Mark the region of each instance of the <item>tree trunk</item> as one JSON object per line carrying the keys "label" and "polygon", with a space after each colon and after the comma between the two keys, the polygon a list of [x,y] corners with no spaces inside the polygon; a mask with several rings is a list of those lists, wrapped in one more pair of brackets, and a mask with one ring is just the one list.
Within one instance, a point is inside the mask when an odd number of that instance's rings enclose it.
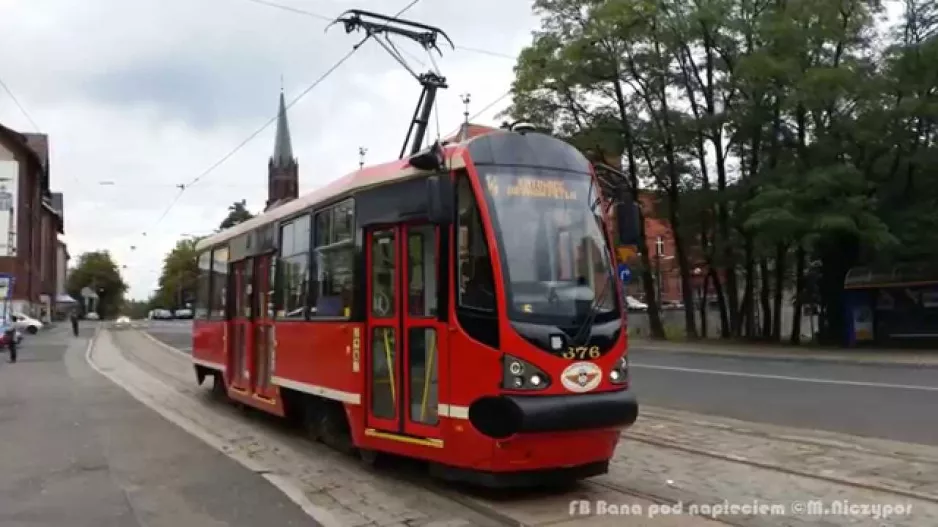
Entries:
{"label": "tree trunk", "polygon": [[786,245],[779,243],[776,247],[775,267],[774,306],[774,315],[772,333],[772,340],[778,342],[781,340],[781,332],[783,317],[783,300],[785,288],[785,275],[787,267],[786,263],[788,249]]}
{"label": "tree trunk", "polygon": [[806,254],[803,245],[799,242],[796,252],[795,287],[795,299],[793,308],[794,312],[790,339],[793,344],[801,344],[801,329],[804,294],[805,282]]}
{"label": "tree trunk", "polygon": [[760,290],[761,326],[761,337],[766,340],[770,339],[771,334],[773,314],[771,310],[770,300],[771,296],[771,285],[772,281],[767,259],[761,257],[759,263]]}
{"label": "tree trunk", "polygon": [[708,271],[711,276],[717,300],[721,325],[721,338],[728,339],[731,335],[731,326],[728,314],[727,301],[721,281],[716,269],[710,268]]}
{"label": "tree trunk", "polygon": [[751,235],[747,234],[745,237],[744,249],[745,259],[745,271],[746,281],[742,311],[742,317],[745,321],[745,336],[753,339],[756,335],[756,322],[754,316],[754,304],[756,272],[755,269],[754,243]]}
{"label": "tree trunk", "polygon": [[708,305],[707,300],[710,278],[714,275],[710,272],[707,272],[704,276],[700,292],[700,303],[699,305],[701,325],[700,330],[700,336],[704,339],[708,338]]}
{"label": "tree trunk", "polygon": [[[639,190],[639,182],[633,131],[630,123],[625,96],[620,82],[616,80],[613,84],[617,102],[625,146],[630,186],[633,201],[639,206],[639,249],[642,267],[641,278],[645,295],[645,301],[648,307],[649,332],[651,337],[657,339],[664,339],[665,335],[655,291],[655,283],[652,274],[647,242],[645,217]],[[616,79],[620,78],[620,72],[616,71]]]}

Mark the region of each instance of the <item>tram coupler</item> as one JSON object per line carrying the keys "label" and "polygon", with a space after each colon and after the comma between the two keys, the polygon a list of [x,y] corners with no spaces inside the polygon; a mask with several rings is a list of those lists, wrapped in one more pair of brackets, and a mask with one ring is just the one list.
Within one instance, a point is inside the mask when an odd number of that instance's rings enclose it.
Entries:
{"label": "tram coupler", "polygon": [[589,394],[544,396],[500,395],[480,398],[469,407],[468,415],[470,423],[482,434],[494,439],[504,439],[519,433],[538,433],[631,426],[638,418],[638,402],[630,389]]}

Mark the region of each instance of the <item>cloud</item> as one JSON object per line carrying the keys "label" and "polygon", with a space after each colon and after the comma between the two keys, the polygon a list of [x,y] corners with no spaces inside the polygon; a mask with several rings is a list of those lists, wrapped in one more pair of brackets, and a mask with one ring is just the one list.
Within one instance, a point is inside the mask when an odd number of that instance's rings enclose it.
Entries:
{"label": "cloud", "polygon": [[[86,250],[109,249],[122,266],[133,297],[146,298],[155,287],[162,258],[182,234],[201,234],[215,229],[234,200],[246,199],[253,212],[261,209],[266,199],[267,160],[272,150],[274,130],[271,126],[199,183],[187,189],[166,217],[157,221],[180,191],[176,185],[188,182],[219,160],[274,115],[282,74],[288,99],[295,97],[348,51],[360,36],[346,35],[340,26],[323,34],[324,22],[243,0],[98,0],[94,2],[6,0],[0,24],[0,49],[23,51],[5,54],[0,64],[0,75],[50,138],[53,190],[65,191],[66,240],[74,257]],[[359,146],[368,148],[366,162],[375,163],[396,158],[421,88],[376,42],[370,42],[288,112],[295,152],[300,162],[300,192],[312,190],[357,168]],[[450,132],[462,119],[461,93],[472,93],[471,113],[508,91],[515,57],[536,25],[527,1],[478,0],[470,4],[422,0],[406,16],[445,28],[459,48],[455,52],[446,48],[438,63],[450,86],[439,95],[440,134]],[[280,0],[284,4],[333,16],[352,6],[392,14],[407,2],[369,1],[356,2]],[[26,131],[32,128],[13,103],[0,93],[0,123]],[[431,63],[419,47],[401,42],[409,62],[422,72]],[[465,48],[479,48],[510,56],[505,58],[469,51]],[[487,123],[507,100],[476,120]],[[437,134],[436,115],[429,132]]]}

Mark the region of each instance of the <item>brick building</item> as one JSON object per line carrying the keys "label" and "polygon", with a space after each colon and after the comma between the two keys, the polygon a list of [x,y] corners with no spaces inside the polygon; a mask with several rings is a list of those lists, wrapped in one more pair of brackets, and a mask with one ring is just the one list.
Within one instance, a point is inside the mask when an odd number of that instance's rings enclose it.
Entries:
{"label": "brick building", "polygon": [[49,144],[47,135],[20,133],[0,125],[0,273],[13,278],[10,310],[48,320],[52,313],[56,297],[60,289],[58,267],[59,244],[58,235],[64,233],[62,193],[51,193],[49,185]]}

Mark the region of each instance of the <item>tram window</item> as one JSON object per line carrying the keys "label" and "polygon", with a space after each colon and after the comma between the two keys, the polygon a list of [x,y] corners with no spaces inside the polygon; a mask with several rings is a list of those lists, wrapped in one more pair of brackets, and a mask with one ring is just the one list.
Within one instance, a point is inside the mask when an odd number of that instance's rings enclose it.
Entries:
{"label": "tram window", "polygon": [[315,216],[315,242],[314,255],[316,276],[309,300],[310,316],[322,318],[348,318],[350,314],[353,298],[354,240],[354,200],[348,199],[333,206],[317,212]]}
{"label": "tram window", "polygon": [[309,232],[310,218],[307,214],[281,226],[280,249],[277,265],[277,275],[275,301],[275,310],[279,318],[306,320],[309,271]]}
{"label": "tram window", "polygon": [[332,239],[332,224],[333,216],[330,209],[316,213],[316,237],[315,246],[318,247],[329,245]]}
{"label": "tram window", "polygon": [[334,238],[332,243],[352,240],[354,231],[354,202],[350,199],[335,205],[333,209],[334,213],[333,220]]}
{"label": "tram window", "polygon": [[470,182],[467,176],[463,175],[458,180],[457,191],[458,222],[457,226],[458,238],[458,299],[460,307],[464,307],[493,312],[496,308],[494,278],[487,243],[479,209],[473,194]]}
{"label": "tram window", "polygon": [[374,317],[382,318],[393,317],[395,313],[396,297],[395,293],[397,277],[395,238],[393,231],[378,231],[373,234],[371,249],[371,269],[372,277],[371,312]]}
{"label": "tram window", "polygon": [[212,268],[211,267],[211,260],[212,256],[210,250],[206,250],[199,255],[197,262],[198,267],[197,288],[194,315],[194,319],[207,319],[209,315],[211,290],[210,292]]}
{"label": "tram window", "polygon": [[339,246],[334,246],[316,249],[317,287],[314,287],[313,307],[311,311],[311,316],[318,317],[340,317],[344,318],[349,316],[352,302],[352,278],[354,246],[350,243]]}
{"label": "tram window", "polygon": [[409,229],[408,240],[408,298],[409,314],[413,316],[436,316],[437,312],[437,285],[436,236],[435,228],[431,224]]}
{"label": "tram window", "polygon": [[221,320],[226,318],[226,305],[228,286],[228,259],[229,251],[227,247],[217,247],[212,253],[212,262],[211,297],[209,309],[211,318]]}

